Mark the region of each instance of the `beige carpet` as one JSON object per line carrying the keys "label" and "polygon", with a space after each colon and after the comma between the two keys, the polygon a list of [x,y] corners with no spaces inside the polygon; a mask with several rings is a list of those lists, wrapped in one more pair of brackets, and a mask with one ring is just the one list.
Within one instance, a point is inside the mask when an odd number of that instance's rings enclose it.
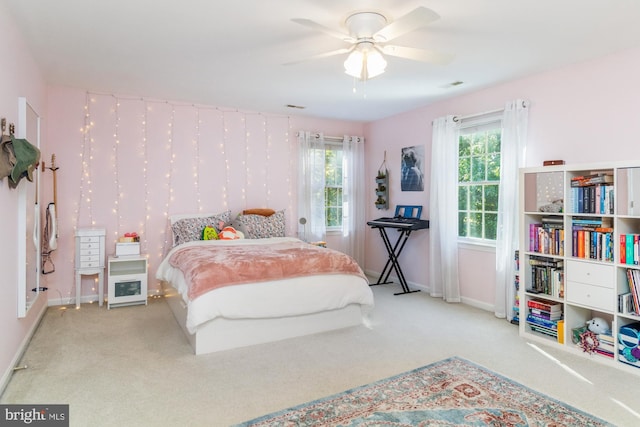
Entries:
{"label": "beige carpet", "polygon": [[372,314],[373,329],[360,327],[195,357],[163,298],[150,301],[149,305],[108,309],[85,303],[80,310],[53,307],[48,310],[21,363],[29,368],[16,372],[1,398],[0,403],[69,403],[71,426],[226,426],[365,384],[453,356],[460,356],[619,426],[640,426],[640,376],[599,364],[552,348],[540,347],[540,351],[518,337],[516,327],[490,313],[459,304],[451,305],[422,293],[394,296],[398,285],[375,286],[376,306]]}

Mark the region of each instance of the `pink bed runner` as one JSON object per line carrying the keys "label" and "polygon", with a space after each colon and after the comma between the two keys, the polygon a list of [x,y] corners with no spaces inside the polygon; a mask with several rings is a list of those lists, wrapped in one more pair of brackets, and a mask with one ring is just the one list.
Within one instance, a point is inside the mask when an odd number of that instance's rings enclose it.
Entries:
{"label": "pink bed runner", "polygon": [[181,270],[189,287],[188,295],[191,300],[211,290],[226,286],[323,274],[353,274],[367,279],[354,259],[340,252],[325,248],[321,248],[302,242],[281,242],[267,245],[233,245],[189,246],[176,251],[169,259],[170,265]]}

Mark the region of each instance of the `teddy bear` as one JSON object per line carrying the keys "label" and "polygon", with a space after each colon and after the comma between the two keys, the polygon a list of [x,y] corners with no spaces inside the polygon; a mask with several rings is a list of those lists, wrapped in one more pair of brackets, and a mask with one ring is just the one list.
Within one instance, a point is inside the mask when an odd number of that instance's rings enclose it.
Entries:
{"label": "teddy bear", "polygon": [[595,317],[590,320],[586,322],[588,330],[597,334],[602,334],[611,335],[611,332],[609,324],[606,320],[598,317]]}

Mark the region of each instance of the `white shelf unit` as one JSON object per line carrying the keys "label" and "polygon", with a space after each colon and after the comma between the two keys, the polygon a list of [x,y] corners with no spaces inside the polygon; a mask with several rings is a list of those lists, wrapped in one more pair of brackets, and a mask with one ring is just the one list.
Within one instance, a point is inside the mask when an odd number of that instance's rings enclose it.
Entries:
{"label": "white shelf unit", "polygon": [[[619,296],[629,292],[627,270],[640,270],[640,265],[622,260],[620,239],[627,234],[640,234],[640,162],[631,163],[567,165],[526,168],[520,169],[520,303],[521,315],[519,327],[520,335],[533,341],[543,342],[640,375],[640,362],[624,362],[622,353],[626,346],[619,343],[620,328],[640,322],[640,316],[633,313],[624,313],[618,304]],[[572,340],[573,329],[586,326],[586,321],[598,316],[609,322],[614,344],[612,358],[597,352],[586,352]],[[531,300],[541,300],[548,304],[559,304],[563,314],[563,324],[557,328],[557,336],[550,335],[547,330],[533,326],[526,320]],[[576,190],[571,180],[601,172],[612,177],[612,182],[591,190]],[[600,207],[584,208],[585,198],[590,201],[597,194],[594,200],[601,202]],[[559,279],[560,285],[556,287],[544,280],[549,273]],[[585,243],[577,230],[580,226],[587,227],[582,233],[591,244]],[[548,248],[538,243],[542,240],[553,242]],[[552,265],[548,268],[543,266],[536,267],[535,262]],[[553,208],[562,205],[562,211],[553,212]],[[539,240],[538,232],[550,238]],[[536,226],[545,223],[547,228]],[[598,230],[587,230],[591,226]],[[584,191],[592,192],[585,196]]]}
{"label": "white shelf unit", "polygon": [[108,263],[108,299],[107,308],[142,304],[147,305],[147,281],[148,261],[145,255],[137,256],[109,256]]}

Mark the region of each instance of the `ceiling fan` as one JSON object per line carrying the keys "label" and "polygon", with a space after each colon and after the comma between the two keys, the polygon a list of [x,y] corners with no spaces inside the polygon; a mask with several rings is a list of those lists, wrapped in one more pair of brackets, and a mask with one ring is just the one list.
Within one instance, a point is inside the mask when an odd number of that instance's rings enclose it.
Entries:
{"label": "ceiling fan", "polygon": [[387,44],[394,39],[415,30],[422,28],[439,19],[439,15],[430,9],[423,7],[419,7],[390,23],[384,14],[378,12],[360,11],[352,13],[344,21],[349,34],[333,30],[309,19],[296,18],[292,21],[352,44],[348,47],[323,53],[301,60],[287,63],[291,64],[348,53],[349,55],[344,64],[346,73],[362,80],[366,80],[383,73],[387,64],[382,54],[413,60],[438,64],[445,64],[451,61],[454,56],[434,51]]}

